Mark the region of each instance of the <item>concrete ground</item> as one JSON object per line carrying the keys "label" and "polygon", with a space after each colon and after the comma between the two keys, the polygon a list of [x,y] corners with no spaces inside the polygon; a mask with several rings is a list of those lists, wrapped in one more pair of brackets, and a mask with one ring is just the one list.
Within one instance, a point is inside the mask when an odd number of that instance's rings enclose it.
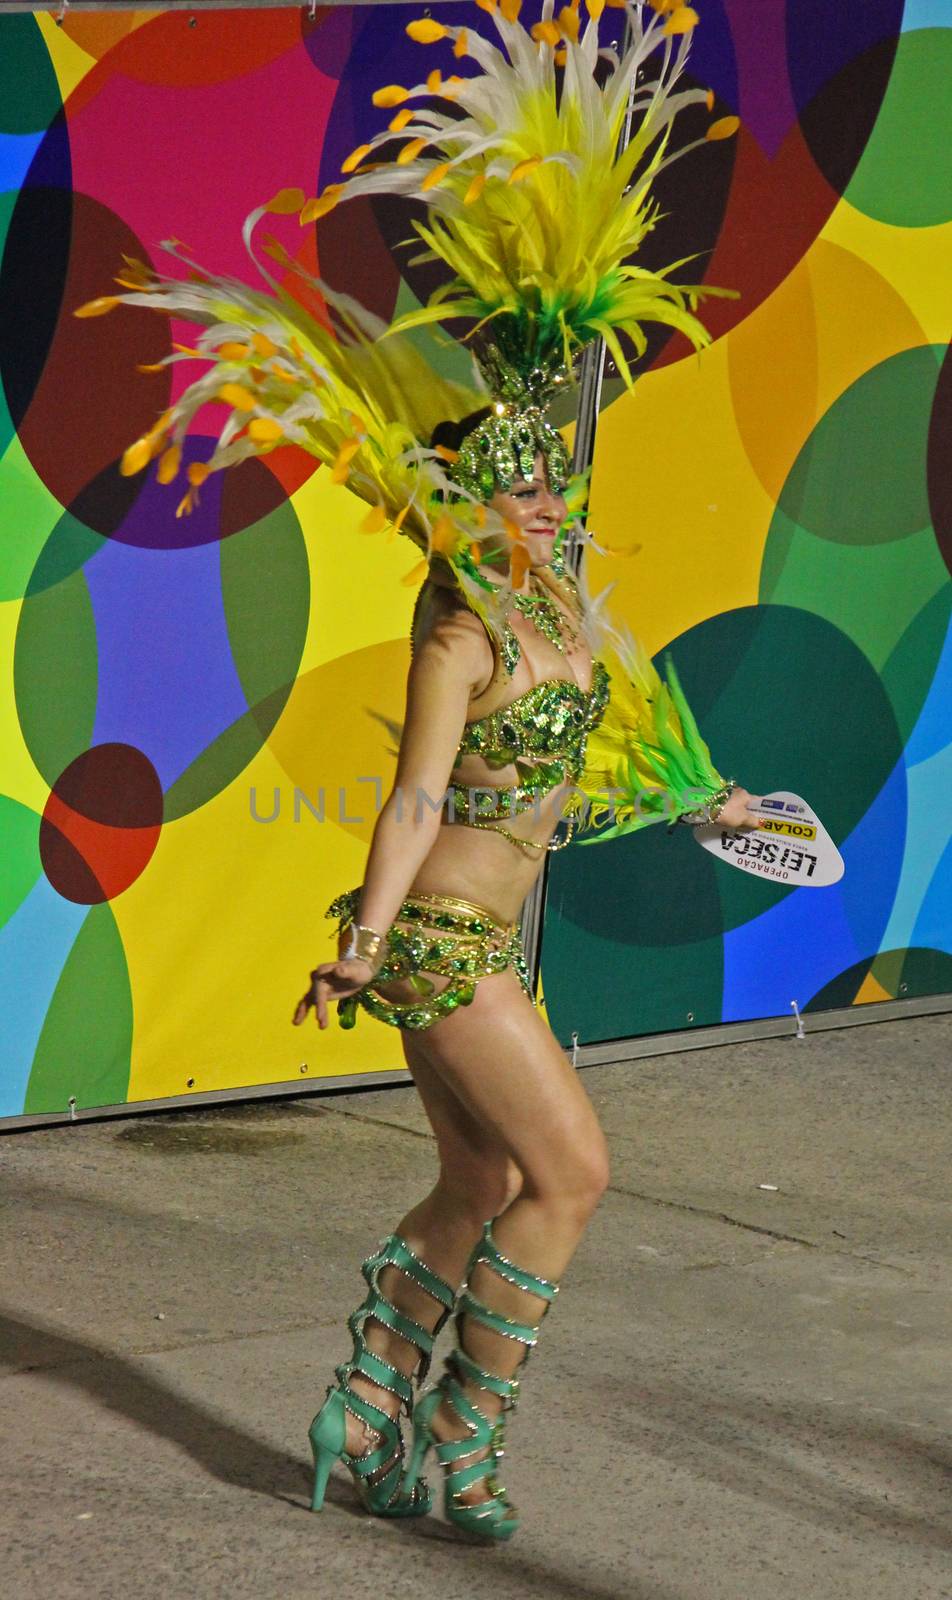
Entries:
{"label": "concrete ground", "polygon": [[309,1515],[306,1426],[349,1342],[341,1324],[363,1293],[358,1264],[430,1181],[435,1151],[410,1088],[77,1125],[0,1137],[3,1404],[0,1411],[0,1598],[21,1600],[253,1600],[430,1600],[948,1600],[952,1595],[952,1254],[949,1219],[952,1017],[886,1023],[586,1070],[584,1077],[610,1136],[615,1175],[526,1373],[523,1399],[511,1425],[505,1477],[525,1521],[511,1546],[488,1550],[465,1542],[437,1514],[411,1526],[379,1522],[358,1511],[348,1476],[336,1472],[322,1517]]}

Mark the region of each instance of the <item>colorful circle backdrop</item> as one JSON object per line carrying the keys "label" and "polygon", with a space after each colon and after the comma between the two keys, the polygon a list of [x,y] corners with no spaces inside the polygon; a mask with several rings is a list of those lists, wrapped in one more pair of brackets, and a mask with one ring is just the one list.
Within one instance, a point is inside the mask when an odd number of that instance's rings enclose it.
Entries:
{"label": "colorful circle backdrop", "polygon": [[[125,306],[104,321],[74,320],[74,307],[108,289],[123,252],[166,266],[160,241],[178,237],[214,270],[243,274],[242,219],[280,187],[326,184],[367,127],[372,90],[419,68],[403,4],[264,9],[0,17],[0,828],[0,977],[5,1019],[0,1118],[389,1071],[403,1064],[396,1035],[365,1020],[350,1034],[289,1026],[310,968],[331,951],[326,904],[360,877],[379,795],[392,780],[394,727],[401,720],[415,552],[403,542],[359,533],[362,511],[316,462],[288,448],[208,485],[194,516],[176,519],[174,491],[116,472],[122,449],[164,409],[176,369],[141,372],[170,350],[168,325]],[[700,250],[703,276],[740,294],[712,304],[713,346],[696,359],[675,339],[653,341],[632,395],[608,373],[597,440],[591,524],[612,555],[590,558],[593,587],[614,584],[613,607],[655,652],[670,646],[716,759],[753,789],[792,788],[809,799],[842,849],[847,873],[831,889],[786,891],[720,867],[682,829],[560,854],[550,872],[543,941],[544,1002],[559,1037],[594,1041],[733,1020],[952,990],[952,650],[948,642],[952,545],[952,385],[946,287],[952,265],[949,9],[938,0],[866,0],[864,6],[705,0],[691,70],[743,124],[736,144],[709,146],[672,170],[651,251],[664,261]],[[288,250],[385,316],[412,305],[432,286],[401,248],[408,220],[398,205],[341,207],[314,230],[273,219]],[[465,21],[473,6],[453,0],[444,13]]]}

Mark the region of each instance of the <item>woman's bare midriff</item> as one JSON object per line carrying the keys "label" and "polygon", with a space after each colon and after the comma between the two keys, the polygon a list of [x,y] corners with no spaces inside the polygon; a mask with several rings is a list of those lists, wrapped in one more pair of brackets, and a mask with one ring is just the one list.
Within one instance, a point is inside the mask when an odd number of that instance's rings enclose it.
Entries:
{"label": "woman's bare midriff", "polygon": [[[497,832],[445,819],[434,845],[410,886],[409,895],[437,895],[465,901],[481,908],[506,927],[517,921],[524,901],[542,869],[545,852],[539,849],[530,855]],[[537,813],[506,819],[505,825],[512,833],[546,842],[554,829],[545,820],[553,810],[556,821],[561,811],[561,800],[567,792],[563,787],[540,805]],[[383,999],[410,1003],[420,996],[408,980],[399,979],[377,988]],[[431,982],[434,995],[442,991],[450,980],[425,971],[417,975]]]}
{"label": "woman's bare midriff", "polygon": [[[473,827],[464,822],[447,819],[444,811],[443,821],[433,847],[415,877],[408,892],[455,896],[481,906],[506,925],[516,922],[525,899],[541,871],[546,849],[523,850],[494,828]],[[516,836],[544,847],[554,834],[569,789],[561,785],[532,808],[516,816],[502,816],[502,826]],[[489,783],[470,775],[456,781],[464,788],[471,784],[481,790],[501,786],[498,768]]]}

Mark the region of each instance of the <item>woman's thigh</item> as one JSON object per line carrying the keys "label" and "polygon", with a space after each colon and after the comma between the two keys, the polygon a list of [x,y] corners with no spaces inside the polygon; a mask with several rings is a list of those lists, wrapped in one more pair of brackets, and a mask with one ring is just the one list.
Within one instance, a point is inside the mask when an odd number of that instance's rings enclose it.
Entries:
{"label": "woman's thigh", "polygon": [[464,1105],[454,1090],[429,1061],[423,1034],[404,1029],[401,1036],[405,1058],[435,1136],[441,1165],[441,1183],[464,1196],[472,1194],[477,1208],[488,1198],[491,1212],[504,1209],[521,1187],[521,1175],[504,1142]]}
{"label": "woman's thigh", "polygon": [[527,996],[512,969],[481,979],[471,1005],[461,1006],[414,1038],[422,1059],[485,1134],[491,1135],[512,1156],[526,1184],[537,1190],[567,1193],[601,1188],[607,1180],[607,1153],[604,1137],[593,1108],[577,1074],[549,1028]]}

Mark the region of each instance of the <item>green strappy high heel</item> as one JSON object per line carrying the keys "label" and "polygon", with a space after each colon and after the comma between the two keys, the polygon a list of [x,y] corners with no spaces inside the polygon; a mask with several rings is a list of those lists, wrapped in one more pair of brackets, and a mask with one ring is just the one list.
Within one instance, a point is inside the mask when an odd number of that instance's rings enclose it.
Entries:
{"label": "green strappy high heel", "polygon": [[[468,1317],[503,1337],[515,1340],[527,1346],[522,1365],[537,1342],[539,1327],[515,1321],[487,1307],[471,1293],[467,1282],[458,1301],[456,1321],[459,1345],[446,1360],[445,1371],[437,1383],[417,1404],[414,1420],[413,1450],[403,1484],[403,1493],[414,1494],[427,1452],[432,1448],[445,1472],[445,1512],[449,1522],[494,1542],[510,1539],[520,1520],[497,1476],[498,1462],[503,1454],[505,1413],[515,1408],[519,1390],[519,1379],[500,1376],[480,1368],[463,1347],[464,1320]],[[522,1270],[499,1252],[492,1235],[492,1223],[486,1223],[482,1239],[470,1259],[466,1278],[480,1261],[507,1281],[547,1302],[543,1317],[558,1291],[558,1284]],[[433,1413],[447,1400],[470,1433],[461,1440],[440,1441],[432,1431]],[[501,1397],[503,1410],[495,1420],[486,1415],[464,1391],[463,1382]],[[491,1497],[474,1504],[462,1500],[461,1493],[484,1478]],[[480,1459],[461,1465],[478,1450],[487,1452]]]}
{"label": "green strappy high heel", "polygon": [[[365,1344],[364,1328],[371,1317],[420,1349],[417,1377],[421,1383],[428,1370],[434,1340],[455,1305],[455,1290],[434,1272],[396,1235],[391,1235],[361,1266],[370,1291],[364,1302],[347,1320],[354,1342],[353,1358],[335,1369],[338,1385],[328,1387],[327,1397],[309,1429],[315,1472],[311,1510],[321,1511],[331,1468],[340,1459],[353,1476],[366,1511],[381,1517],[424,1516],[431,1508],[428,1486],[415,1480],[408,1490],[401,1483],[405,1454],[399,1420],[354,1391],[349,1380],[358,1373],[397,1397],[409,1420],[413,1412],[413,1388],[411,1380]],[[379,1289],[379,1276],[385,1266],[392,1266],[406,1275],[436,1301],[441,1308],[433,1330],[428,1330],[394,1306]],[[380,1444],[360,1456],[351,1455],[345,1447],[348,1411],[380,1435]]]}

